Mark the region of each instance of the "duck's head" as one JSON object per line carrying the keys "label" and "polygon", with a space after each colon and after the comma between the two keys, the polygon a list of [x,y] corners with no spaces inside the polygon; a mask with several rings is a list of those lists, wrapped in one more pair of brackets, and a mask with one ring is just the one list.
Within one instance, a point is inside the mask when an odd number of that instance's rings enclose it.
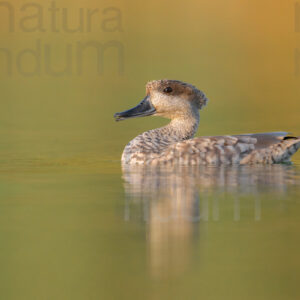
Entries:
{"label": "duck's head", "polygon": [[191,85],[177,80],[168,80],[157,80],[146,83],[146,97],[134,108],[115,114],[116,121],[137,117],[147,116],[151,115],[162,116],[170,119],[174,119],[184,117],[194,113],[198,113],[198,110],[205,106],[208,100],[203,92]]}

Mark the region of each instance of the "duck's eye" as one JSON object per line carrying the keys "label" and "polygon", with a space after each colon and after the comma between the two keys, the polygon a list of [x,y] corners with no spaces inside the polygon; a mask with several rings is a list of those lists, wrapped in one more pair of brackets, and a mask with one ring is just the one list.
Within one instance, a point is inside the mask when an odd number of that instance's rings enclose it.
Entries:
{"label": "duck's eye", "polygon": [[171,93],[173,91],[171,87],[166,87],[163,91],[166,93]]}

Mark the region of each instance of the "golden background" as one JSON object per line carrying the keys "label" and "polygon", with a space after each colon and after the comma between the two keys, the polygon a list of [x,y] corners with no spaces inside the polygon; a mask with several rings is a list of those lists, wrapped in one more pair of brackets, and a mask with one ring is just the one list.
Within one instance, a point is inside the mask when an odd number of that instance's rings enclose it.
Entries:
{"label": "golden background", "polygon": [[[58,32],[51,31],[50,1],[35,1],[36,7],[41,7],[44,32],[24,32],[20,26],[21,19],[36,14],[37,9],[30,7],[22,10],[23,5],[31,2],[16,0],[9,2],[14,12],[15,30],[9,31],[9,15],[7,6],[0,4],[0,49],[7,49],[12,58],[12,74],[7,74],[7,52],[0,50],[1,105],[0,114],[1,197],[0,204],[0,299],[169,299],[294,299],[298,296],[299,260],[299,222],[295,221],[299,213],[299,189],[295,188],[288,199],[293,204],[280,216],[277,204],[270,202],[267,194],[262,196],[266,202],[263,207],[265,219],[259,224],[247,219],[237,224],[226,218],[220,223],[208,222],[198,244],[192,248],[189,267],[179,275],[162,280],[153,279],[148,273],[146,225],[140,222],[127,223],[123,221],[124,196],[120,166],[120,158],[124,145],[138,133],[167,123],[159,118],[147,118],[115,123],[112,115],[135,105],[144,97],[146,81],[165,78],[182,80],[193,84],[205,92],[210,101],[202,112],[198,135],[213,135],[276,131],[287,131],[300,135],[299,115],[300,103],[300,46],[300,8],[293,0],[272,0],[104,1],[56,1]],[[93,49],[86,50],[83,62],[83,74],[77,75],[76,47],[79,43],[96,42],[107,43],[114,41],[123,48],[122,74],[116,49],[106,49],[103,58],[103,74],[97,74],[97,56]],[[35,48],[38,40],[41,46],[41,72],[33,76],[24,76],[18,71],[17,58],[21,51]],[[62,7],[67,9],[69,26],[75,29],[79,22],[79,10],[100,9],[92,20],[92,30],[87,32],[85,16],[83,32],[67,33],[63,26]],[[66,63],[66,50],[69,46],[72,71],[58,77],[47,73],[45,69],[45,44],[50,47],[53,69],[62,71]],[[29,53],[22,61],[22,69],[28,72],[34,70],[35,62]],[[26,21],[26,28],[35,27],[35,18]],[[113,6],[116,13],[102,11]],[[243,201],[251,207],[251,196]],[[297,163],[300,159],[299,153],[294,156]]]}

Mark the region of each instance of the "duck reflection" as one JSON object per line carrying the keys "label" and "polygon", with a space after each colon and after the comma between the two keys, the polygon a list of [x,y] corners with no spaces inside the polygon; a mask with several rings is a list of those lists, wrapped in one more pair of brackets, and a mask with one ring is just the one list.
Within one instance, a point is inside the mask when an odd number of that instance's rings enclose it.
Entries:
{"label": "duck reflection", "polygon": [[[125,213],[125,220],[144,220],[147,225],[147,237],[149,248],[149,262],[152,275],[159,278],[182,273],[189,264],[192,253],[193,245],[200,237],[199,230],[201,226],[200,221],[217,221],[225,217],[221,214],[220,203],[226,201],[225,205],[232,208],[229,214],[232,221],[239,221],[241,217],[241,197],[250,196],[252,204],[247,216],[251,215],[252,220],[258,221],[262,218],[261,205],[262,197],[269,196],[273,198],[284,197],[288,191],[288,187],[300,182],[299,168],[289,165],[272,165],[266,166],[258,165],[256,166],[230,166],[216,167],[210,166],[192,167],[179,166],[169,167],[133,166],[123,166],[123,174],[126,198]],[[228,218],[228,209],[224,216]]]}

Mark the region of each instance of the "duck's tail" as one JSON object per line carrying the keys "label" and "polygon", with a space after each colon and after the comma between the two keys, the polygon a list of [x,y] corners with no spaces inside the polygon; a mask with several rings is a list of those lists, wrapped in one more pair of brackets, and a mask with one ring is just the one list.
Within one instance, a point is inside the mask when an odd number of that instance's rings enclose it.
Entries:
{"label": "duck's tail", "polygon": [[287,136],[283,138],[281,142],[276,145],[274,145],[272,150],[271,153],[274,163],[281,163],[290,162],[290,160],[293,154],[295,154],[300,147],[300,137]]}
{"label": "duck's tail", "polygon": [[291,158],[293,154],[295,154],[300,147],[300,137],[287,136],[283,136],[278,138],[276,143],[273,142],[272,144],[266,147],[261,147],[253,151],[248,155],[241,160],[240,164],[253,164],[260,163],[264,164],[285,163],[289,163]]}

